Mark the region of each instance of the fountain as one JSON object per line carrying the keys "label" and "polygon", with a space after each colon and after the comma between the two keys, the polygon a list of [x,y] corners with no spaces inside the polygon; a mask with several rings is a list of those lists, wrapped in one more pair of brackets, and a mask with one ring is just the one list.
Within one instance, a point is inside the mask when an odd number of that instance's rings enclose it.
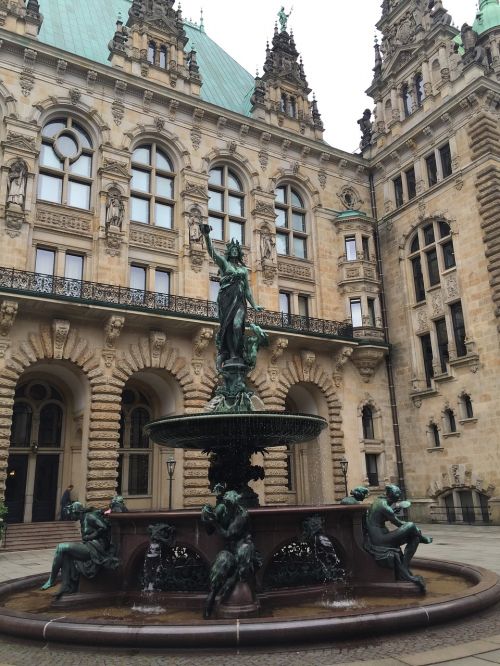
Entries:
{"label": "fountain", "polygon": [[[216,504],[206,504],[201,511],[127,512],[121,498],[112,505],[118,510],[112,513],[72,506],[74,514],[80,516],[83,543],[59,545],[50,577],[40,589],[46,577],[33,576],[0,584],[0,632],[35,639],[94,644],[147,647],[218,647],[328,640],[432,624],[461,616],[491,605],[500,599],[500,582],[496,575],[477,567],[414,558],[418,545],[430,542],[413,523],[402,520],[398,514],[410,504],[402,502],[400,489],[392,485],[366,509],[366,488],[357,488],[338,506],[262,507],[249,482],[264,478],[265,470],[251,460],[253,455],[275,446],[292,445],[314,439],[326,425],[325,419],[310,415],[269,412],[247,386],[247,375],[255,365],[259,348],[269,343],[266,333],[259,326],[246,327],[247,303],[259,310],[253,299],[239,243],[229,242],[225,255],[219,255],[211,244],[209,225],[200,225],[208,250],[222,274],[218,302],[220,326],[216,341],[220,384],[204,413],[166,417],[146,425],[147,434],[160,445],[201,450],[210,457],[208,480]],[[63,581],[54,598],[50,590],[61,570]]]}

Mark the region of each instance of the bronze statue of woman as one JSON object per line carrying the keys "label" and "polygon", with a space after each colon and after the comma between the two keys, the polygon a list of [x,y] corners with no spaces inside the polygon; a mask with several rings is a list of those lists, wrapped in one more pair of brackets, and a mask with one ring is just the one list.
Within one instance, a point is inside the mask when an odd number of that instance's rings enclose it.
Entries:
{"label": "bronze statue of woman", "polygon": [[213,246],[209,234],[212,228],[204,223],[200,228],[205,239],[208,251],[211,257],[217,265],[221,276],[220,289],[217,300],[220,327],[216,340],[218,354],[217,365],[220,370],[226,361],[231,361],[239,363],[244,363],[244,343],[247,312],[247,302],[257,311],[262,311],[264,308],[256,304],[251,293],[248,277],[248,270],[243,261],[243,253],[240,243],[234,240],[227,244],[224,256],[218,253]]}

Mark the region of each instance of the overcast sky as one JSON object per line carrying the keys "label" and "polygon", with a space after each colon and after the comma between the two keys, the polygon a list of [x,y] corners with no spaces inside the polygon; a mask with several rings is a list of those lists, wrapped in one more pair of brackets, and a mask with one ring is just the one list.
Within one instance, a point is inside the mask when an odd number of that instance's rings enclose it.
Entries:
{"label": "overcast sky", "polygon": [[[325,140],[333,146],[352,152],[357,149],[359,142],[359,129],[356,122],[366,107],[372,108],[372,102],[363,92],[371,83],[374,60],[373,49],[376,22],[380,17],[382,0],[290,0],[284,5],[287,12],[293,7],[288,27],[293,29],[297,48],[303,57],[306,75],[310,86],[316,94],[326,131]],[[264,62],[266,41],[272,39],[275,21],[281,5],[279,0],[254,0],[247,2],[240,0],[182,0],[183,17],[199,23],[200,7],[203,7],[205,29],[208,35],[228,52],[232,57],[253,74],[258,66],[260,73]],[[453,16],[454,24],[458,26],[474,20],[477,4],[476,0],[444,0],[444,5]]]}

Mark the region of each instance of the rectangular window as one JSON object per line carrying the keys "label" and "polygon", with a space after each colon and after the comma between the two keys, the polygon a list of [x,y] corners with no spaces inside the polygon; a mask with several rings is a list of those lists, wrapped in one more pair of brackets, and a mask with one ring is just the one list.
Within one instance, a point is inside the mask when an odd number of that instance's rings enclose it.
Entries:
{"label": "rectangular window", "polygon": [[38,199],[55,203],[62,203],[62,185],[63,181],[62,178],[46,175],[48,174],[39,174],[38,181]]}
{"label": "rectangular window", "polygon": [[303,258],[303,259],[307,258],[307,250],[306,239],[302,238],[294,237],[293,240],[294,252],[294,256],[299,258]]}
{"label": "rectangular window", "polygon": [[223,219],[213,216],[209,216],[209,224],[212,228],[210,235],[211,235],[212,239],[217,240],[224,240],[224,228]]}
{"label": "rectangular window", "polygon": [[439,284],[440,280],[439,268],[438,263],[437,253],[435,249],[434,249],[427,252],[426,253],[429,281],[430,286],[434,285]]}
{"label": "rectangular window", "polygon": [[150,172],[137,169],[132,169],[131,189],[142,192],[148,193],[151,191]]}
{"label": "rectangular window", "polygon": [[353,327],[362,327],[362,320],[361,299],[351,299],[350,302],[351,319]]}
{"label": "rectangular window", "polygon": [[228,200],[228,204],[229,208],[228,209],[229,214],[234,216],[243,217],[244,215],[243,202],[243,198],[234,196],[235,195],[229,195]]}
{"label": "rectangular window", "polygon": [[450,308],[452,319],[453,329],[456,348],[457,352],[457,356],[461,357],[467,355],[467,349],[465,344],[466,334],[462,306],[460,302],[452,304]]}
{"label": "rectangular window", "polygon": [[283,255],[289,255],[289,241],[288,234],[277,233],[276,238],[276,250],[278,254]]}
{"label": "rectangular window", "polygon": [[364,260],[369,261],[370,259],[370,244],[369,237],[367,236],[362,236],[362,246],[363,256]]}
{"label": "rectangular window", "polygon": [[422,270],[421,265],[421,260],[419,256],[416,256],[412,261],[413,277],[414,281],[415,295],[416,302],[425,301],[426,297],[425,288]]}
{"label": "rectangular window", "polygon": [[130,200],[131,204],[131,220],[137,222],[145,224],[149,224],[149,211],[150,207],[149,200],[136,197],[132,196]]}
{"label": "rectangular window", "polygon": [[276,217],[276,222],[275,220],[276,227],[286,227],[287,225],[287,220],[286,211],[282,209],[277,208],[275,209]]}
{"label": "rectangular window", "polygon": [[244,242],[244,224],[239,222],[229,221],[230,233],[230,238],[236,240],[242,245]]}
{"label": "rectangular window", "polygon": [[64,274],[67,279],[65,286],[65,291],[66,295],[77,296],[81,296],[81,282],[83,279],[83,273],[84,257],[76,254],[66,253],[65,262],[65,270]]}
{"label": "rectangular window", "polygon": [[55,251],[41,248],[37,248],[36,251],[35,272],[40,274],[47,275],[54,275],[55,255]]}
{"label": "rectangular window", "polygon": [[172,206],[159,203],[155,203],[155,225],[164,228],[172,229],[173,210]]}
{"label": "rectangular window", "polygon": [[375,311],[375,299],[368,298],[367,301],[369,324],[370,326],[375,327],[376,318]]}
{"label": "rectangular window", "polygon": [[156,195],[164,198],[173,199],[173,179],[157,175],[156,178]]}
{"label": "rectangular window", "polygon": [[281,313],[287,315],[291,314],[290,301],[291,303],[290,294],[286,292],[279,292],[279,307]]}
{"label": "rectangular window", "polygon": [[433,354],[432,349],[431,338],[429,334],[421,336],[421,341],[423,360],[426,382],[427,386],[430,387],[431,385],[431,380],[434,374],[433,365]]}
{"label": "rectangular window", "polygon": [[405,172],[406,181],[408,194],[408,199],[411,200],[416,197],[416,181],[415,170],[413,167]]}
{"label": "rectangular window", "polygon": [[209,210],[222,211],[224,210],[223,205],[223,193],[216,191],[210,190],[208,191],[209,197]]}
{"label": "rectangular window", "polygon": [[146,287],[146,268],[139,266],[131,265],[130,270],[130,288],[142,291],[145,291]]}
{"label": "rectangular window", "polygon": [[345,237],[345,255],[347,261],[354,261],[357,259],[356,246],[356,241],[355,237]]}
{"label": "rectangular window", "polygon": [[68,205],[72,207],[84,209],[88,210],[90,207],[90,194],[91,190],[90,185],[72,181],[68,181]]}
{"label": "rectangular window", "polygon": [[134,454],[129,456],[128,495],[147,495],[149,490],[149,465],[150,455],[146,455]]}
{"label": "rectangular window", "polygon": [[298,306],[299,310],[298,311],[300,316],[308,318],[309,316],[309,297],[305,295],[299,295],[298,298]]}
{"label": "rectangular window", "polygon": [[168,271],[157,269],[155,272],[155,291],[162,294],[170,294],[170,274]]}
{"label": "rectangular window", "polygon": [[216,303],[220,289],[220,282],[217,280],[211,278],[209,282],[209,300]]}
{"label": "rectangular window", "polygon": [[434,152],[425,159],[427,172],[428,182],[429,187],[431,187],[437,183],[437,167],[436,158]]}
{"label": "rectangular window", "polygon": [[300,213],[293,212],[292,215],[292,224],[293,230],[301,232],[305,232],[306,231],[305,224],[305,215]]}
{"label": "rectangular window", "polygon": [[368,482],[369,486],[379,486],[378,461],[378,456],[375,454],[366,454],[365,457]]}
{"label": "rectangular window", "polygon": [[430,224],[423,228],[424,242],[425,246],[426,246],[435,242],[435,237],[433,224]]}
{"label": "rectangular window", "polygon": [[449,360],[448,342],[448,338],[445,319],[444,318],[435,321],[435,325],[437,340],[440,362],[441,372],[446,374],[447,370],[447,364]]}
{"label": "rectangular window", "polygon": [[450,147],[449,142],[439,149],[439,153],[440,157],[443,179],[451,175],[452,175],[452,161]]}
{"label": "rectangular window", "polygon": [[403,185],[401,176],[399,176],[393,180],[394,186],[395,199],[396,207],[402,206],[404,201],[403,198]]}
{"label": "rectangular window", "polygon": [[452,240],[442,244],[443,260],[445,269],[448,269],[454,267],[456,263],[455,261],[454,248]]}

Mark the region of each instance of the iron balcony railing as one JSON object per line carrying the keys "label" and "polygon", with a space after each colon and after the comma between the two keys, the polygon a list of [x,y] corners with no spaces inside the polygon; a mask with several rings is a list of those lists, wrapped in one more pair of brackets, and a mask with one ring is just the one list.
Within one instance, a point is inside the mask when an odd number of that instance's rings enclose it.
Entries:
{"label": "iron balcony railing", "polygon": [[[127,287],[84,281],[0,267],[0,291],[37,296],[42,298],[59,299],[80,303],[129,309],[139,311],[148,311],[157,314],[180,316],[203,320],[217,321],[217,306],[215,302],[135,289]],[[303,316],[270,311],[257,312],[249,309],[248,318],[251,323],[255,323],[266,329],[289,331],[301,334],[348,339],[353,339],[353,328],[351,323],[332,321]]]}

